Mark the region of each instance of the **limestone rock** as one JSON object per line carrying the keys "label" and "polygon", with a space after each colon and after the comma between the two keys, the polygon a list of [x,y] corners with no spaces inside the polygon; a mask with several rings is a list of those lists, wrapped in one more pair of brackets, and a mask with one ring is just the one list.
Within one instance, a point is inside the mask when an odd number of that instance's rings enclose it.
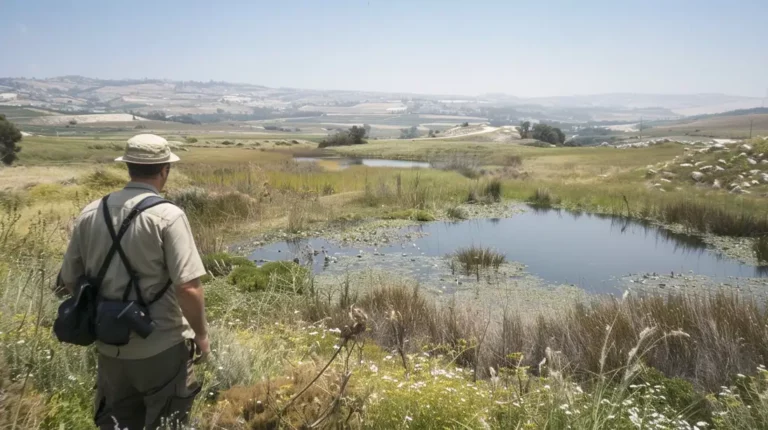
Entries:
{"label": "limestone rock", "polygon": [[680,164],[680,167],[693,167],[693,164],[687,163],[684,163]]}
{"label": "limestone rock", "polygon": [[747,162],[751,165],[757,165],[758,163],[755,159],[751,158],[747,158]]}
{"label": "limestone rock", "polygon": [[751,145],[747,144],[742,144],[738,149],[744,152],[751,152],[753,148],[752,147]]}
{"label": "limestone rock", "polygon": [[701,172],[697,171],[695,171],[691,173],[691,177],[694,181],[699,182],[700,182],[704,179],[705,175]]}

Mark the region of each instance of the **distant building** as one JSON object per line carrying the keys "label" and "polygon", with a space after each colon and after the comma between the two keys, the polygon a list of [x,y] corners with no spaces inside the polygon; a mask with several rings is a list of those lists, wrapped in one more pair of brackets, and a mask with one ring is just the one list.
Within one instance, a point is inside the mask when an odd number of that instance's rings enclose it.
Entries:
{"label": "distant building", "polygon": [[394,114],[405,113],[407,112],[407,107],[403,106],[401,107],[397,107],[389,108],[385,111],[390,114]]}

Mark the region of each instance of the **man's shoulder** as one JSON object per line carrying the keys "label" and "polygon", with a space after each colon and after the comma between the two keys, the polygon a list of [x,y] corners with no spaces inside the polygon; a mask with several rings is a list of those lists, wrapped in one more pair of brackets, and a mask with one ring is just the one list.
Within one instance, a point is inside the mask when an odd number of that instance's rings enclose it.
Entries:
{"label": "man's shoulder", "polygon": [[[143,212],[167,223],[173,223],[184,215],[184,211],[172,202],[168,201],[148,208]],[[137,195],[127,196],[121,196],[119,191],[114,193],[114,198],[109,198],[110,206],[114,212],[114,205],[116,202],[128,210],[132,209],[147,197],[158,196],[152,193],[145,193]],[[102,198],[93,201],[84,207],[79,216],[78,221],[97,215],[98,210],[101,206]]]}
{"label": "man's shoulder", "polygon": [[152,206],[144,212],[158,218],[162,220],[167,223],[172,223],[179,219],[184,214],[183,210],[171,202],[169,201],[163,203]]}

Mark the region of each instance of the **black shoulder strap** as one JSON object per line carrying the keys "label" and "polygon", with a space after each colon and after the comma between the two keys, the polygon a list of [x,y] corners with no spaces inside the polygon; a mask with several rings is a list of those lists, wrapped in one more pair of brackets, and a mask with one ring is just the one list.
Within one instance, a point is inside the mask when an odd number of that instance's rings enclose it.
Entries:
{"label": "black shoulder strap", "polygon": [[[130,280],[123,293],[123,300],[127,301],[131,288],[135,290],[139,304],[146,305],[140,293],[138,276],[127,258],[120,242],[127,231],[132,221],[142,212],[152,207],[165,203],[173,203],[155,195],[149,196],[140,201],[131,211],[121,224],[120,229],[116,232],[111,219],[108,206],[108,202],[109,194],[102,199],[102,211],[108,230],[113,242],[98,273],[97,278],[100,285],[115,253],[118,253],[129,274]],[[163,288],[148,304],[151,304],[157,301],[167,290],[173,281],[169,280]]]}

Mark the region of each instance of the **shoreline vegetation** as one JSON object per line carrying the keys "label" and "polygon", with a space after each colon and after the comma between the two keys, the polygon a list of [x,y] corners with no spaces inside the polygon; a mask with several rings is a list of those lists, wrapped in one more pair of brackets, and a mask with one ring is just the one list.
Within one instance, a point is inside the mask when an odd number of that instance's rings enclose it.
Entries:
{"label": "shoreline vegetation", "polygon": [[[765,303],[738,291],[590,296],[588,301],[565,304],[562,311],[523,316],[510,308],[499,317],[459,300],[436,301],[411,280],[382,274],[353,285],[349,278],[331,287],[319,287],[308,269],[290,261],[261,266],[227,253],[231,243],[257,237],[299,237],[325,230],[339,231],[372,220],[430,221],[437,219],[467,219],[487,208],[513,202],[649,220],[699,234],[732,237],[749,245],[750,258],[765,262],[768,227],[768,200],[758,192],[738,195],[678,179],[662,192],[647,179],[647,168],[683,156],[685,147],[672,143],[622,150],[607,148],[541,148],[483,143],[380,141],[332,149],[342,155],[428,160],[438,168],[409,170],[352,165],[342,171],[321,163],[294,163],[293,148],[264,148],[244,139],[229,138],[230,145],[185,145],[181,163],[171,176],[166,195],[186,210],[209,274],[205,282],[215,360],[199,369],[205,385],[193,412],[194,428],[563,428],[768,428],[768,358]],[[69,232],[69,222],[85,203],[121,186],[128,177],[122,166],[106,163],[119,153],[121,138],[24,138],[18,167],[0,169],[0,215],[0,428],[36,429],[83,428],[90,424],[95,351],[58,344],[50,329],[58,301],[51,288]],[[469,273],[498,269],[506,257],[480,245],[453,254],[457,271]]]}

